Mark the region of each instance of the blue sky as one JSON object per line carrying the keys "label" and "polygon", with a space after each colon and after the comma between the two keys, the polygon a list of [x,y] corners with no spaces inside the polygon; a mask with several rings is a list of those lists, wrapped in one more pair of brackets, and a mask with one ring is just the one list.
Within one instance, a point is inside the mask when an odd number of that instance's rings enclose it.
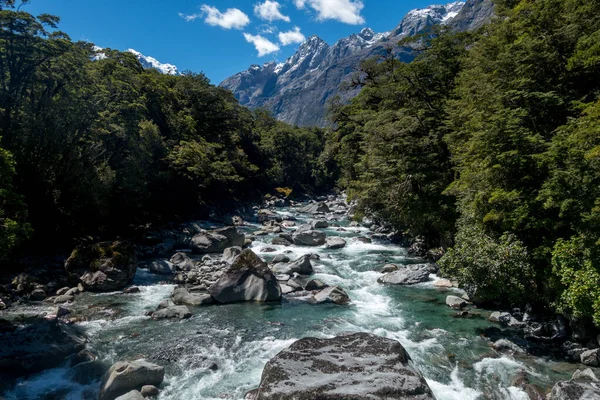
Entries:
{"label": "blue sky", "polygon": [[282,62],[296,51],[302,38],[316,34],[330,44],[365,27],[381,32],[393,29],[410,9],[426,7],[436,0],[202,0],[32,0],[22,9],[33,14],[48,13],[61,17],[60,29],[67,33],[74,40],[87,40],[99,46],[122,50],[133,48],[164,63],[176,64],[180,71],[188,70],[205,73],[212,82],[217,84],[227,77],[246,69],[252,64],[262,64],[272,60]]}

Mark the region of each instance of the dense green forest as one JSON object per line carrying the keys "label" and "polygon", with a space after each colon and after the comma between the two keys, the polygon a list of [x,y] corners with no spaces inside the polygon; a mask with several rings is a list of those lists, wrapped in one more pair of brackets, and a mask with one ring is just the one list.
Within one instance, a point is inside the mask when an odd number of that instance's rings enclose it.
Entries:
{"label": "dense green forest", "polygon": [[473,34],[452,34],[441,30],[419,37],[414,45],[422,49],[414,62],[406,65],[392,59],[365,61],[359,75],[365,89],[348,105],[333,105],[331,116],[334,125],[323,158],[337,161],[341,176],[340,183],[358,203],[361,210],[391,223],[413,236],[424,235],[430,244],[448,248],[440,263],[444,274],[456,278],[472,297],[479,301],[518,305],[530,302],[600,324],[600,2],[593,0],[496,0],[496,20]]}
{"label": "dense green forest", "polygon": [[132,54],[105,49],[99,58],[91,43],[73,41],[58,29],[58,18],[50,15],[33,16],[2,1],[0,7],[0,145],[0,259],[4,259],[21,244],[49,247],[82,235],[100,235],[112,232],[123,233],[128,226],[192,215],[209,206],[225,207],[254,199],[280,185],[299,191],[313,191],[322,183],[314,172],[325,141],[323,130],[295,128],[277,121],[263,111],[253,112],[239,105],[230,92],[211,85],[203,74],[188,73],[178,76],[161,75],[157,70],[145,70]]}

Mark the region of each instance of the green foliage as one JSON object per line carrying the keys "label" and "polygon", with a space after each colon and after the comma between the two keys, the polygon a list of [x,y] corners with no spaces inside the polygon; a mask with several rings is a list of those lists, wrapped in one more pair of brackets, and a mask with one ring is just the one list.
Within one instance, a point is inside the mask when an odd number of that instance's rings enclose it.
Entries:
{"label": "green foliage", "polygon": [[527,248],[512,234],[506,233],[496,239],[487,235],[484,229],[474,221],[465,222],[460,227],[456,236],[456,245],[449,250],[439,262],[442,272],[447,276],[451,276],[457,279],[461,287],[465,289],[469,296],[476,301],[484,303],[493,302],[499,302],[508,305],[519,305],[534,298],[536,291],[533,268],[530,263]]}
{"label": "green foliage", "polygon": [[559,311],[569,313],[577,318],[591,318],[597,326],[600,326],[600,255],[598,245],[591,245],[581,236],[576,236],[568,240],[558,240],[552,252],[552,270],[559,280],[561,294],[555,305]]}

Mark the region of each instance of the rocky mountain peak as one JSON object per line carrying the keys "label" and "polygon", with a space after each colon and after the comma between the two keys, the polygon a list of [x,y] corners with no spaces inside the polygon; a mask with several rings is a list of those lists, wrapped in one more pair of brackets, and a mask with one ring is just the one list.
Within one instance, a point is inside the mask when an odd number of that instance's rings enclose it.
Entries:
{"label": "rocky mountain peak", "polygon": [[415,35],[434,25],[445,24],[447,23],[457,16],[466,3],[462,1],[458,1],[442,5],[432,5],[425,8],[412,10],[407,13],[398,26],[393,32],[393,36],[407,37]]}

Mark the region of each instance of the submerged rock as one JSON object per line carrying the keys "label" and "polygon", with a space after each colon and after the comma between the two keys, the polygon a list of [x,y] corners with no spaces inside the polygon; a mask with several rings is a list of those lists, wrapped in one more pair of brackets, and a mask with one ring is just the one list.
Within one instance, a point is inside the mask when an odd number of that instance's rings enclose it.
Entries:
{"label": "submerged rock", "polygon": [[137,263],[134,248],[131,243],[124,241],[116,241],[114,242],[103,242],[92,245],[87,245],[81,246],[75,249],[65,263],[65,268],[69,278],[75,284],[81,283],[86,291],[104,292],[121,290],[133,280],[137,267]]}
{"label": "submerged rock", "polygon": [[600,382],[591,369],[587,369],[583,371],[576,371],[570,381],[562,381],[555,384],[548,398],[550,400],[588,400],[600,398]]}
{"label": "submerged rock", "polygon": [[408,354],[399,342],[366,333],[359,333],[330,339],[307,338],[299,340],[270,360],[265,366],[258,391],[253,393],[255,400],[277,399],[282,400],[345,399],[428,400],[435,399],[424,378],[414,366]]}
{"label": "submerged rock", "polygon": [[68,357],[79,352],[84,348],[87,341],[84,335],[71,326],[57,320],[42,320],[26,327],[6,333],[0,335],[0,373],[19,375],[33,373],[58,366]]}
{"label": "submerged rock", "polygon": [[209,292],[216,301],[223,304],[236,302],[249,301],[257,301],[264,302],[281,300],[281,289],[275,276],[264,261],[249,249],[245,249],[235,260],[226,272],[209,288]]}
{"label": "submerged rock", "polygon": [[402,266],[396,271],[389,273],[378,279],[378,283],[400,285],[411,285],[427,281],[429,278],[429,271],[426,264],[417,264],[415,265],[408,265]]}
{"label": "submerged rock", "polygon": [[112,400],[122,395],[127,394],[133,390],[137,391],[146,385],[160,386],[164,378],[164,368],[143,359],[132,361],[121,361],[114,364],[104,376],[103,379],[98,400]]}
{"label": "submerged rock", "polygon": [[171,296],[171,298],[175,305],[190,305],[194,306],[207,305],[214,304],[214,300],[209,293],[190,293],[187,289],[183,288],[176,288]]}

